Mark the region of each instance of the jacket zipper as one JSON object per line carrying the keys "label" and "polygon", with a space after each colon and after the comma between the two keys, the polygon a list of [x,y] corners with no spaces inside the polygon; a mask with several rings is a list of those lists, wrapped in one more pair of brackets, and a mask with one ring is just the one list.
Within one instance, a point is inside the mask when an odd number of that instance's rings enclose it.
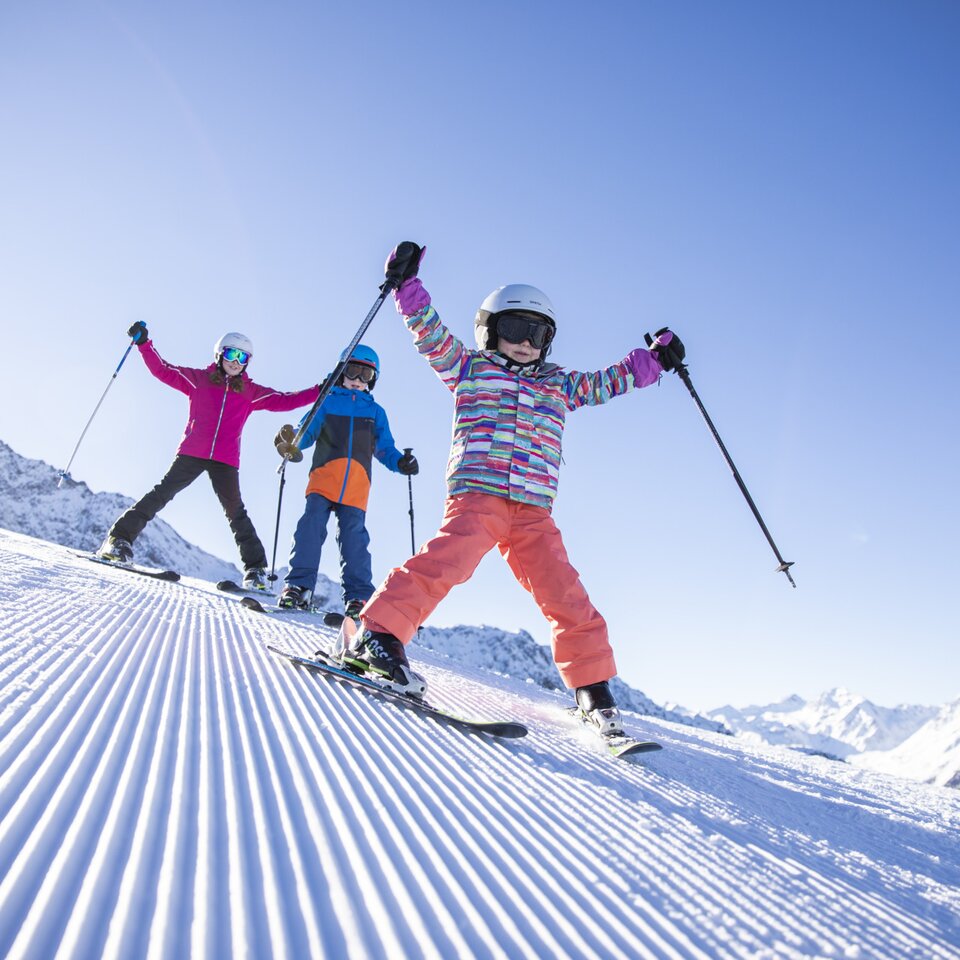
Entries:
{"label": "jacket zipper", "polygon": [[[352,463],[352,450],[354,431],[354,415],[352,411],[349,418],[348,448],[347,453],[347,463],[342,486],[338,500],[338,503],[343,503]],[[356,402],[356,398],[354,395],[351,399],[352,404]]]}
{"label": "jacket zipper", "polygon": [[228,391],[228,385],[225,380],[223,400],[214,433],[209,456],[209,459],[213,459],[213,455],[224,410]]}

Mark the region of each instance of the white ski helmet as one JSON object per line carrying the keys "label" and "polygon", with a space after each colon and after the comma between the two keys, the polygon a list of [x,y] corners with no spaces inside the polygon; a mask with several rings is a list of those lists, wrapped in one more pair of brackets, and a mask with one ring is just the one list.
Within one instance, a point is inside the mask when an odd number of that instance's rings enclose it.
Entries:
{"label": "white ski helmet", "polygon": [[228,332],[221,337],[215,345],[214,352],[214,359],[217,363],[220,359],[224,349],[229,348],[234,348],[244,351],[252,356],[253,350],[252,340],[240,332]]}
{"label": "white ski helmet", "polygon": [[548,297],[538,288],[525,284],[510,284],[500,287],[489,294],[480,305],[475,318],[475,337],[478,350],[496,349],[496,329],[495,318],[498,313],[509,311],[521,311],[541,315],[556,331],[556,321],[553,307]]}

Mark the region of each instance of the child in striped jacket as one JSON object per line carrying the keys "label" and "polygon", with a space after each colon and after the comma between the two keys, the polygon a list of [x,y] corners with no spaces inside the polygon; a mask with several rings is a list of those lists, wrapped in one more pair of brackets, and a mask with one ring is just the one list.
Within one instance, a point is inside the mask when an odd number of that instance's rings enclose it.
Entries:
{"label": "child in striped jacket", "polygon": [[683,362],[683,345],[669,330],[661,330],[651,349],[635,349],[623,360],[595,373],[570,372],[546,360],[556,331],[555,312],[547,296],[533,286],[514,284],[495,289],[482,303],[475,319],[476,349],[469,349],[441,321],[417,275],[423,250],[408,242],[397,247],[387,262],[387,278],[401,281],[393,296],[419,351],[454,396],[453,440],[447,467],[448,498],[439,532],[413,556],[389,575],[362,610],[360,628],[355,637],[343,637],[347,658],[414,694],[423,695],[425,684],[408,666],[404,646],[452,587],[469,579],[484,555],[496,545],[521,585],[530,593],[552,627],[552,652],[563,682],[576,691],[577,706],[606,734],[623,730],[607,681],[617,673],[605,621],[590,601],[577,572],[569,561],[551,510],[557,490],[565,414],[586,405],[597,405],[657,381],[661,373]]}

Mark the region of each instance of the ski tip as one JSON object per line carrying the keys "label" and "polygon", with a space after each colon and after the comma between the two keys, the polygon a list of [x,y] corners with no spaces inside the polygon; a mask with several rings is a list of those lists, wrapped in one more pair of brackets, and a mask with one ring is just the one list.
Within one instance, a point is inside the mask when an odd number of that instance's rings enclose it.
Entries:
{"label": "ski tip", "polygon": [[344,614],[331,611],[327,611],[323,616],[323,621],[326,626],[338,628],[341,626],[344,618]]}
{"label": "ski tip", "polygon": [[481,732],[489,734],[496,737],[510,739],[518,739],[528,735],[528,730],[526,726],[518,722],[502,721],[490,722],[481,725],[477,724],[477,729]]}
{"label": "ski tip", "polygon": [[262,604],[256,598],[245,596],[240,599],[240,604],[246,608],[261,613],[266,613],[266,611]]}
{"label": "ski tip", "polygon": [[222,580],[216,583],[216,589],[226,592],[238,592],[240,589],[236,583],[230,580]]}
{"label": "ski tip", "polygon": [[634,755],[650,753],[659,751],[663,749],[661,744],[653,741],[636,741],[627,739],[626,742],[618,744],[615,738],[611,738],[611,741],[607,743],[607,749],[614,757],[623,758]]}

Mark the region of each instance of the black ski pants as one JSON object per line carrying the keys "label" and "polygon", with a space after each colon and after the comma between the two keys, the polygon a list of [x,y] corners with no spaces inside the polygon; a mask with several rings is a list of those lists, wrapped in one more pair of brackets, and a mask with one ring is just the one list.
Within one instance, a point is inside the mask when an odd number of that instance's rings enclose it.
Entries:
{"label": "black ski pants", "polygon": [[211,483],[228,520],[240,553],[244,569],[267,567],[265,551],[241,498],[238,468],[218,461],[182,455],[178,455],[161,481],[117,520],[110,531],[110,535],[123,538],[133,543],[149,521],[179,493],[205,472],[209,475]]}

